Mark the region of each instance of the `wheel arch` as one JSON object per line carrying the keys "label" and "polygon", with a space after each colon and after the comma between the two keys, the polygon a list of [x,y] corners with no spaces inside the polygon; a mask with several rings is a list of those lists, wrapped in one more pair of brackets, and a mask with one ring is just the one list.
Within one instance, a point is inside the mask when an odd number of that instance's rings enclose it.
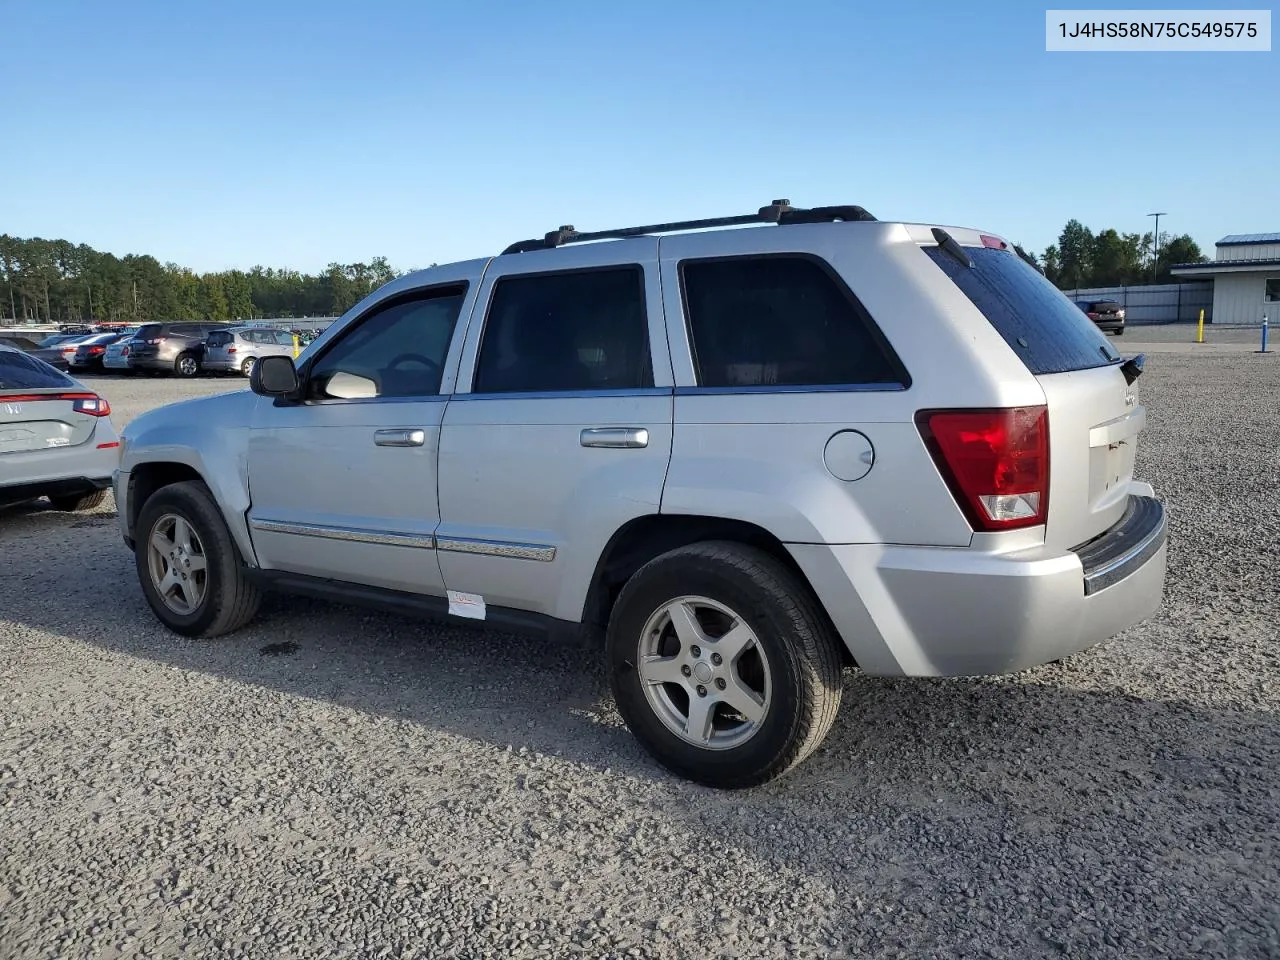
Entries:
{"label": "wheel arch", "polygon": [[[583,608],[582,622],[592,636],[602,639],[613,607],[622,588],[634,573],[651,560],[674,549],[706,541],[729,541],[753,547],[773,557],[792,573],[812,597],[815,605],[834,635],[838,635],[818,595],[803,570],[781,540],[767,529],[747,521],[702,515],[651,514],[632,519],[615,531],[598,558]],[[837,645],[849,664],[853,661],[844,643]]]}

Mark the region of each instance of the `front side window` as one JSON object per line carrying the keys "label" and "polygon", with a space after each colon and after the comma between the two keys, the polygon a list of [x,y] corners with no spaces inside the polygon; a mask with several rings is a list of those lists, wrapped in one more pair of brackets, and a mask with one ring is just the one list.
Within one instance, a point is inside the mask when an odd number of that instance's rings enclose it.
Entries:
{"label": "front side window", "polygon": [[907,378],[864,308],[820,261],[801,255],[763,255],[711,260],[688,260],[680,265],[687,319],[699,385],[709,387],[905,385]]}
{"label": "front side window", "polygon": [[1280,277],[1275,278],[1265,278],[1265,293],[1264,298],[1265,302],[1280,302]]}
{"label": "front side window", "polygon": [[476,368],[474,393],[541,392],[638,389],[653,386],[642,271],[638,265],[627,267],[505,277],[495,284]]}
{"label": "front side window", "polygon": [[340,337],[312,364],[307,377],[307,399],[314,400],[436,396],[439,392],[444,364],[466,292],[465,285],[397,299],[378,307]]}

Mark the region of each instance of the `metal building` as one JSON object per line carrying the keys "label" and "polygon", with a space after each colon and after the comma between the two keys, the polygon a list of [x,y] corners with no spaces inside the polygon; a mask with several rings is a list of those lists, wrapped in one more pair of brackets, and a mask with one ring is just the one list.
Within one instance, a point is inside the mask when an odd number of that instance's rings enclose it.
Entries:
{"label": "metal building", "polygon": [[1173,275],[1186,278],[1204,278],[1213,280],[1213,323],[1217,324],[1260,325],[1265,314],[1271,321],[1280,317],[1280,233],[1230,235],[1217,242],[1215,260],[1206,263],[1174,265],[1170,270]]}

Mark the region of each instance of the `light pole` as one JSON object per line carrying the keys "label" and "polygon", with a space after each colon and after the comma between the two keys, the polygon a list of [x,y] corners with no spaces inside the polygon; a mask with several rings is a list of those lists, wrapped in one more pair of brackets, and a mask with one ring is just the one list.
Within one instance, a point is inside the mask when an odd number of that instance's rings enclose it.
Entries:
{"label": "light pole", "polygon": [[1154,241],[1153,270],[1153,282],[1157,279],[1158,275],[1159,232],[1158,230],[1159,222],[1159,217],[1167,215],[1167,211],[1148,214],[1148,216],[1155,218]]}

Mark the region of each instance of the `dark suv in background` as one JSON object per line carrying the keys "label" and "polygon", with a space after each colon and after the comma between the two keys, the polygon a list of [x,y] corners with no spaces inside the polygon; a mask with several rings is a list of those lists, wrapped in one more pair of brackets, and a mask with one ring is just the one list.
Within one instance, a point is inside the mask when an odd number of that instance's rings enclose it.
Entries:
{"label": "dark suv in background", "polygon": [[1125,324],[1125,310],[1122,304],[1113,300],[1080,300],[1075,303],[1096,325],[1102,332],[1111,333],[1117,336],[1123,335]]}
{"label": "dark suv in background", "polygon": [[229,324],[208,322],[145,323],[129,342],[129,356],[132,369],[153,372],[173,373],[180,377],[193,378],[199,373],[205,338],[212,332],[228,328]]}

